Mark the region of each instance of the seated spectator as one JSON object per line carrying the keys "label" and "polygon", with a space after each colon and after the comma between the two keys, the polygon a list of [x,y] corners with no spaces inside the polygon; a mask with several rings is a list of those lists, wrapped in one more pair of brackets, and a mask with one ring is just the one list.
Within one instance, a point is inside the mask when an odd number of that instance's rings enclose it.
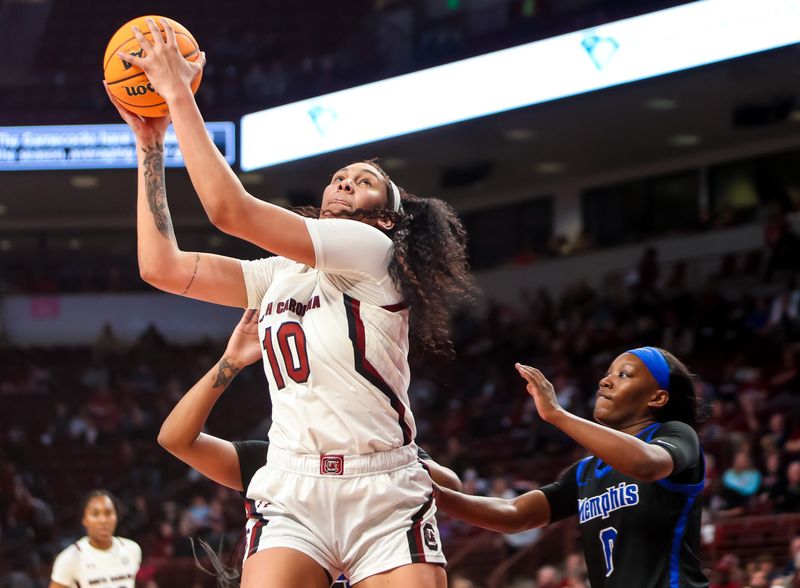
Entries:
{"label": "seated spectator", "polygon": [[767,575],[764,571],[756,570],[749,574],[749,580],[747,584],[747,588],[770,588],[771,584]]}
{"label": "seated spectator", "polygon": [[742,509],[748,505],[750,498],[756,494],[761,484],[761,473],[753,467],[748,450],[739,450],[734,457],[732,467],[725,471],[722,478],[723,491],[725,495],[727,509]]}
{"label": "seated spectator", "polygon": [[536,576],[536,588],[560,588],[562,585],[562,578],[561,574],[557,568],[551,565],[545,565],[538,569]]}
{"label": "seated spectator", "polygon": [[[782,366],[769,378],[768,383],[770,392],[769,409],[774,410],[790,407],[796,402],[797,391],[800,390],[800,349],[796,344],[783,349]],[[782,434],[778,446],[782,446],[788,432],[785,416],[777,411],[770,419],[770,432]],[[782,427],[774,432],[772,420],[777,416],[781,422]]]}
{"label": "seated spectator", "polygon": [[768,332],[774,333],[776,337],[791,340],[797,340],[798,336],[798,330],[800,323],[800,290],[796,289],[791,290],[785,289],[776,295],[771,304],[769,320],[767,326]]}
{"label": "seated spectator", "polygon": [[793,461],[788,465],[786,475],[786,483],[782,491],[778,492],[773,500],[776,508],[779,512],[790,513],[796,513],[800,512],[800,461]]}
{"label": "seated spectator", "polygon": [[70,420],[68,429],[70,438],[75,441],[79,441],[87,445],[91,446],[96,443],[98,435],[98,431],[90,414],[86,407],[83,407],[78,414],[75,414]]}
{"label": "seated spectator", "polygon": [[565,561],[565,578],[563,582],[564,588],[589,588],[588,579],[588,574],[585,559],[582,553],[573,553],[568,555]]}
{"label": "seated spectator", "polygon": [[743,588],[745,577],[745,573],[741,568],[739,564],[739,558],[735,555],[730,553],[725,555],[717,562],[712,571],[710,588]]}
{"label": "seated spectator", "polygon": [[782,576],[785,578],[791,578],[797,575],[800,571],[800,535],[796,535],[791,541],[789,547],[789,558],[787,563],[782,572]]}
{"label": "seated spectator", "polygon": [[780,453],[773,451],[768,454],[765,463],[765,470],[759,494],[759,502],[770,507],[772,506],[776,497],[782,494],[786,485],[786,478]]}
{"label": "seated spectator", "polygon": [[766,454],[773,452],[781,451],[784,446],[788,436],[788,427],[785,415],[781,413],[775,413],[770,416],[766,432],[761,437],[759,443],[761,450]]}

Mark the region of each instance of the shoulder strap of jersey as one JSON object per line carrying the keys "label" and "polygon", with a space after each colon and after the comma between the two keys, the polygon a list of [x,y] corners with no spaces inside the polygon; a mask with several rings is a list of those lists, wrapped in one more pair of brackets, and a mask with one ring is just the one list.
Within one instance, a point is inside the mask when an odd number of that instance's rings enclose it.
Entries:
{"label": "shoulder strap of jersey", "polygon": [[594,459],[594,456],[588,456],[580,461],[576,469],[576,482],[579,487],[584,486],[588,483],[585,479],[585,473],[588,465],[591,460]]}
{"label": "shoulder strap of jersey", "polygon": [[655,422],[644,429],[636,436],[645,442],[649,443],[652,439],[655,434],[660,428],[662,424],[661,422]]}

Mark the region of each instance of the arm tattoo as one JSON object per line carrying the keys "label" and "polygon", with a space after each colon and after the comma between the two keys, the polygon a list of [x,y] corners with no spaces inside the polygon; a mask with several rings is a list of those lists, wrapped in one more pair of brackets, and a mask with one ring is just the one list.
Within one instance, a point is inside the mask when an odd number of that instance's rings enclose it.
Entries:
{"label": "arm tattoo", "polygon": [[213,387],[217,388],[221,386],[226,387],[241,370],[241,368],[237,367],[226,358],[224,358],[218,363],[219,369]]}
{"label": "arm tattoo", "polygon": [[174,234],[166,198],[164,163],[164,145],[157,142],[148,148],[142,147],[145,154],[143,165],[146,191],[149,207],[153,215],[156,226],[160,233],[166,237],[170,237]]}
{"label": "arm tattoo", "polygon": [[198,266],[199,262],[199,253],[196,253],[196,257],[193,275],[192,276],[184,291],[183,291],[181,295],[186,295],[194,280],[196,276]]}

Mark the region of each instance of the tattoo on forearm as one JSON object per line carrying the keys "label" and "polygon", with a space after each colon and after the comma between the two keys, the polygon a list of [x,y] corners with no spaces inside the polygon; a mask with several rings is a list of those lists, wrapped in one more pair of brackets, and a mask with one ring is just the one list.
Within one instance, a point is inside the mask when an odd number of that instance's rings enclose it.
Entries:
{"label": "tattoo on forearm", "polygon": [[226,387],[239,372],[242,368],[237,367],[226,358],[223,358],[218,365],[219,370],[216,377],[213,387],[217,388],[221,386]]}
{"label": "tattoo on forearm", "polygon": [[166,197],[164,162],[164,145],[157,142],[149,147],[142,148],[145,154],[143,165],[146,191],[149,206],[157,228],[162,235],[170,238],[173,234],[173,230]]}
{"label": "tattoo on forearm", "polygon": [[190,280],[185,289],[182,293],[181,295],[186,295],[194,280],[196,276],[197,271],[199,262],[199,253],[196,253],[196,257],[194,269],[193,274]]}

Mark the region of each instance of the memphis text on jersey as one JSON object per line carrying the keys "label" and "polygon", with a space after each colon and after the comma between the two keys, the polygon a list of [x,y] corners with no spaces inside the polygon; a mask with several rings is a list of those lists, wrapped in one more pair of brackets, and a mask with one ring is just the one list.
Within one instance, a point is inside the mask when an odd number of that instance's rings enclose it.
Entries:
{"label": "memphis text on jersey", "polygon": [[608,488],[603,493],[598,495],[580,499],[578,501],[579,522],[582,524],[596,518],[601,517],[605,520],[612,512],[626,507],[633,506],[639,503],[639,491],[638,484],[622,482],[616,486]]}
{"label": "memphis text on jersey", "polygon": [[303,316],[306,312],[320,307],[320,299],[317,294],[305,304],[299,302],[292,298],[283,301],[275,302],[269,302],[266,307],[262,316],[260,317],[259,322],[266,316],[274,314],[281,314],[286,312],[294,314],[298,316]]}

